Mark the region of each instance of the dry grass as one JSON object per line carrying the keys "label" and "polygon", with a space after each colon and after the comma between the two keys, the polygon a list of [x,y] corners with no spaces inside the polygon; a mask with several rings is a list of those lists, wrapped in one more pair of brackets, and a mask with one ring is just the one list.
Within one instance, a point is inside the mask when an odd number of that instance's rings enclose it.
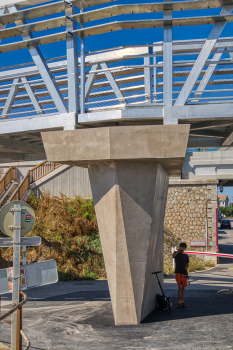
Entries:
{"label": "dry grass", "polygon": [[[51,259],[55,259],[58,266],[59,276],[60,280],[69,280],[94,279],[106,276],[100,241],[93,202],[91,199],[84,200],[79,198],[69,199],[64,196],[62,198],[54,197],[45,194],[43,199],[37,199],[33,194],[29,199],[29,203],[34,209],[36,213],[36,224],[29,236],[40,236],[43,244],[39,247],[27,248],[27,262],[29,263]],[[1,268],[12,265],[12,249],[8,248],[0,251]]]}
{"label": "dry grass", "polygon": [[[40,236],[42,239],[42,245],[38,247],[27,248],[27,262],[29,263],[51,259],[55,259],[57,263],[60,281],[68,281],[84,279],[94,279],[106,276],[104,263],[93,201],[91,198],[86,200],[79,198],[70,199],[64,196],[60,198],[50,196],[44,193],[44,199],[39,199],[31,195],[28,202],[34,209],[36,213],[36,224],[29,236]],[[172,268],[172,261],[171,246],[178,246],[181,240],[176,234],[166,227],[164,229],[164,273],[167,274],[174,272]],[[12,266],[12,248],[0,249],[0,268]],[[190,267],[189,271],[203,270],[207,266],[212,264],[208,262],[205,264],[203,259],[195,256],[190,256]]]}

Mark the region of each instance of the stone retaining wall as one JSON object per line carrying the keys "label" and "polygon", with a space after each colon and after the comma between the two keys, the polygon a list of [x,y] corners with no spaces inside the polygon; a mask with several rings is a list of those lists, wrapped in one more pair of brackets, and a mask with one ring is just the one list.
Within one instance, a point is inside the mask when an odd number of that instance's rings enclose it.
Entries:
{"label": "stone retaining wall", "polygon": [[[186,242],[189,249],[190,245],[190,239],[206,239],[206,218],[208,221],[208,234],[209,250],[216,251],[215,242],[215,209],[217,206],[217,185],[218,181],[214,180],[205,181],[203,180],[194,181],[184,180],[170,180],[164,226],[173,233],[180,242],[182,241]],[[196,250],[206,250],[206,248],[196,248]],[[193,251],[195,248],[191,247]]]}

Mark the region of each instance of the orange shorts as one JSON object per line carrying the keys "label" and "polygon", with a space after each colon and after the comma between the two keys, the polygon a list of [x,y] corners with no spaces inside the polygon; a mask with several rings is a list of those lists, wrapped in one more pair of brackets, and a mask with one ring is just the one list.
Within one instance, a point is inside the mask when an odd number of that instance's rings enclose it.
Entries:
{"label": "orange shorts", "polygon": [[179,287],[187,287],[187,279],[185,275],[184,274],[176,273],[176,281]]}

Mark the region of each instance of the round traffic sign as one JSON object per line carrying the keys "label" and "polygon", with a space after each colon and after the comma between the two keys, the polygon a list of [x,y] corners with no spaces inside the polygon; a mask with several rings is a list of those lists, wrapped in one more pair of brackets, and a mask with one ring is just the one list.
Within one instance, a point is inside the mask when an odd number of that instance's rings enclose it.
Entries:
{"label": "round traffic sign", "polygon": [[21,201],[13,201],[8,203],[4,206],[2,208],[0,211],[0,230],[8,236],[13,237],[14,233],[14,205],[16,204],[20,204],[21,206],[21,236],[24,236],[30,232],[33,228],[35,224],[35,213],[33,209],[30,205],[25,202]]}

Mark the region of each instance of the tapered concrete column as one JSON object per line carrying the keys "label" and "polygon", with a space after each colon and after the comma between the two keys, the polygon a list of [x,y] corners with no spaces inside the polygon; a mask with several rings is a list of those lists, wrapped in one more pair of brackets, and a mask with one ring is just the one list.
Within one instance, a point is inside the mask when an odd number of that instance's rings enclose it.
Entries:
{"label": "tapered concrete column", "polygon": [[137,324],[155,308],[155,294],[158,290],[156,277],[150,272],[163,270],[163,222],[165,211],[169,176],[158,163],[150,162],[141,162],[113,161],[90,166],[89,171],[93,195],[105,262],[115,321],[117,325]]}
{"label": "tapered concrete column", "polygon": [[[136,325],[155,308],[155,294],[160,291],[155,275],[150,274],[154,271],[163,271],[163,226],[166,204],[169,175],[178,176],[181,171],[188,141],[189,125],[170,125],[168,126],[140,126],[103,128],[43,133],[42,136],[48,160],[68,164],[88,167],[106,268],[115,321],[116,325]],[[162,273],[160,277],[162,283]]]}

